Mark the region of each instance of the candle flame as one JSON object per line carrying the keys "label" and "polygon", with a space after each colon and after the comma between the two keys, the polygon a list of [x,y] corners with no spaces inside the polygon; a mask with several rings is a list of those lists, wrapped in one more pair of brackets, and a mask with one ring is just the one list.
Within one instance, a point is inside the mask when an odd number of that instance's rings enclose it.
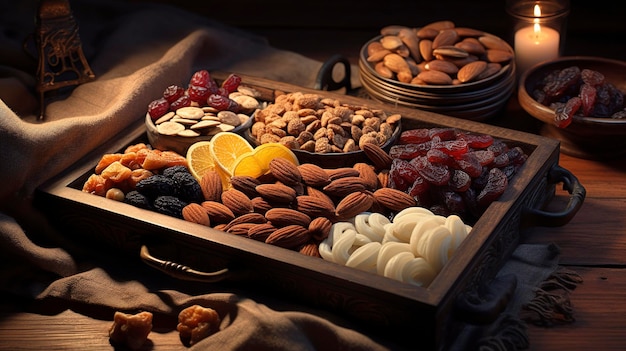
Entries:
{"label": "candle flame", "polygon": [[534,7],[534,17],[541,17],[541,9],[539,5],[537,3]]}
{"label": "candle flame", "polygon": [[536,4],[533,9],[534,15],[534,36],[535,42],[538,43],[541,33],[541,27],[539,23],[540,22],[539,17],[541,17],[541,10],[540,5]]}

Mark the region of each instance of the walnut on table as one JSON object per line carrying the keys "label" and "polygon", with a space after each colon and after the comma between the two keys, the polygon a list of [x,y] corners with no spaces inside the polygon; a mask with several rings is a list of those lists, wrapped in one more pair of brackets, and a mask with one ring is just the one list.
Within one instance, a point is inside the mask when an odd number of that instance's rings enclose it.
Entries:
{"label": "walnut on table", "polygon": [[132,350],[136,350],[141,348],[147,340],[148,336],[152,329],[152,324],[153,314],[145,311],[133,315],[120,312],[115,312],[114,317],[114,322],[109,331],[109,336],[111,344],[116,345],[123,345]]}
{"label": "walnut on table", "polygon": [[179,314],[178,318],[179,322],[177,326],[181,340],[185,343],[193,345],[218,331],[221,320],[219,314],[213,309],[203,307],[199,305],[192,305],[182,310]]}

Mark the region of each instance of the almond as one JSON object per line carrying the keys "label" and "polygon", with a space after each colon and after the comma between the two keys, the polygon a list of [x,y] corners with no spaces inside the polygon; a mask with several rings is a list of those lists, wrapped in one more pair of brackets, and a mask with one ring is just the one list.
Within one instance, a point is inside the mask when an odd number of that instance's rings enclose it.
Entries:
{"label": "almond", "polygon": [[363,146],[363,150],[366,155],[371,162],[375,165],[375,169],[379,170],[390,169],[391,165],[393,161],[392,157],[383,149],[379,145],[373,144],[367,144]]}
{"label": "almond", "polygon": [[448,85],[452,84],[452,78],[447,74],[443,72],[437,71],[424,71],[420,73],[415,77],[428,84],[439,85]]}
{"label": "almond", "polygon": [[200,181],[200,186],[205,200],[210,201],[220,201],[223,188],[220,175],[215,171],[208,170],[202,177]]}
{"label": "almond", "polygon": [[388,50],[395,50],[402,46],[403,44],[402,40],[398,37],[394,35],[386,35],[381,38],[380,41],[383,47],[384,48]]}
{"label": "almond", "polygon": [[330,233],[331,227],[332,229],[332,224],[331,220],[325,217],[317,217],[312,220],[308,228],[312,236],[316,240],[321,241],[327,238]]}
{"label": "almond", "polygon": [[387,187],[385,188],[381,188],[375,191],[373,195],[376,200],[382,205],[387,208],[393,211],[400,211],[406,208],[416,206],[416,202],[414,198],[410,195],[400,190],[392,188]]}
{"label": "almond", "polygon": [[234,213],[228,207],[221,203],[216,201],[205,201],[200,204],[207,212],[212,224],[218,224],[227,223],[233,220],[235,217]]}
{"label": "almond", "polygon": [[371,194],[365,192],[358,191],[349,194],[340,201],[337,206],[335,213],[338,219],[342,220],[346,220],[354,217],[360,213],[367,211],[372,205],[374,200]]}
{"label": "almond", "polygon": [[489,77],[495,74],[501,70],[502,66],[501,64],[497,63],[488,63],[486,68],[477,78],[477,80],[481,80]]}
{"label": "almond", "polygon": [[433,55],[438,58],[440,57],[447,58],[464,58],[470,55],[469,54],[469,53],[464,50],[463,50],[452,45],[448,45],[446,46],[441,46],[437,48],[433,49]]}
{"label": "almond", "polygon": [[440,30],[430,27],[421,27],[416,33],[418,37],[419,38],[423,40],[426,39],[431,40],[433,39],[439,34]]}
{"label": "almond", "polygon": [[477,37],[481,36],[485,34],[483,31],[471,28],[465,27],[455,27],[455,31],[456,30],[459,37]]}
{"label": "almond", "polygon": [[426,61],[430,61],[433,59],[432,48],[432,40],[422,39],[424,40],[420,40],[419,47],[422,58]]}
{"label": "almond", "polygon": [[455,23],[449,20],[441,20],[439,21],[435,21],[428,24],[423,27],[427,28],[431,28],[435,29],[439,31],[446,29],[456,28],[455,27]]}
{"label": "almond", "polygon": [[297,195],[295,190],[292,188],[283,184],[262,184],[258,185],[255,189],[259,194],[263,198],[270,203],[288,204],[294,201]]}
{"label": "almond", "polygon": [[387,187],[389,182],[389,169],[385,169],[378,172],[377,176],[379,184],[379,187],[384,188],[382,187]]}
{"label": "almond", "polygon": [[456,65],[449,61],[436,59],[426,63],[424,67],[428,70],[431,70],[440,71],[450,75],[452,75],[456,74],[459,70],[459,69]]}
{"label": "almond", "polygon": [[292,185],[297,184],[301,182],[302,178],[301,174],[297,166],[288,160],[282,157],[278,157],[270,160],[269,168],[271,172],[277,180],[287,185]]}
{"label": "almond", "polygon": [[394,72],[384,65],[385,64],[381,61],[382,62],[377,62],[374,67],[375,71],[380,75],[385,78],[389,79],[393,78],[394,74]]}
{"label": "almond", "polygon": [[379,50],[371,53],[367,58],[368,63],[369,62],[382,62],[385,56],[393,52],[387,49],[382,49],[384,50]]}
{"label": "almond", "polygon": [[485,48],[506,51],[510,50],[509,49],[509,45],[503,40],[502,39],[492,35],[484,35],[479,37],[478,36],[478,40]]}
{"label": "almond", "polygon": [[397,35],[408,49],[410,53],[410,57],[417,63],[421,62],[422,58],[420,54],[419,47],[419,42],[420,40],[417,35],[415,31],[407,27],[405,27],[400,29]]}
{"label": "almond", "polygon": [[332,198],[333,197],[338,198],[343,197],[350,193],[365,190],[365,186],[362,180],[359,176],[353,176],[349,177],[345,177],[339,178],[334,180],[323,188],[322,190],[328,195]]}
{"label": "almond", "polygon": [[233,234],[239,236],[248,236],[249,229],[255,225],[255,223],[240,223],[229,227],[227,226],[224,230],[228,233]]}
{"label": "almond", "polygon": [[488,49],[486,53],[487,60],[490,62],[497,63],[502,63],[510,61],[513,57],[513,53],[509,51],[494,49]]}
{"label": "almond", "polygon": [[358,171],[351,167],[339,167],[341,168],[329,169],[325,169],[330,181],[340,178],[347,177],[354,177],[359,176],[359,175]]}
{"label": "almond", "polygon": [[299,252],[305,255],[313,257],[321,257],[318,246],[319,245],[314,242],[310,242],[306,243],[300,248]]}
{"label": "almond", "polygon": [[445,46],[449,46],[453,45],[457,42],[459,38],[458,34],[454,28],[445,29],[441,30],[433,40],[432,48],[435,49]]}
{"label": "almond", "polygon": [[487,66],[487,62],[483,61],[476,61],[465,65],[461,68],[457,74],[457,78],[458,78],[460,82],[464,83],[473,81],[485,70]]}
{"label": "almond", "polygon": [[325,193],[321,190],[320,189],[309,186],[308,186],[306,190],[306,195],[313,196],[328,202],[329,206],[334,207],[334,201]]}
{"label": "almond", "polygon": [[294,224],[299,225],[305,227],[309,226],[311,221],[311,217],[303,213],[293,209],[287,208],[272,208],[265,213],[265,219],[270,222],[276,227],[281,227]]}
{"label": "almond", "polygon": [[463,50],[471,54],[479,56],[485,54],[486,50],[485,48],[477,39],[473,38],[467,38],[455,44],[454,46]]}
{"label": "almond", "polygon": [[383,60],[385,66],[389,68],[392,71],[396,73],[401,72],[410,72],[410,68],[408,64],[405,59],[401,56],[394,53],[392,53],[385,56]]}
{"label": "almond", "polygon": [[258,196],[253,198],[252,197],[251,201],[253,205],[254,211],[255,212],[263,214],[273,207],[273,206],[262,197]]}
{"label": "almond", "polygon": [[277,228],[270,223],[265,223],[255,224],[248,229],[248,237],[255,240],[264,242],[270,234],[274,232]]}
{"label": "almond", "polygon": [[334,218],[335,207],[325,200],[320,198],[308,195],[304,195],[296,197],[296,210],[306,214],[312,218],[320,217]]}
{"label": "almond", "polygon": [[304,244],[310,240],[310,235],[308,229],[299,225],[290,225],[277,229],[266,238],[265,242],[269,244],[289,249],[294,249]]}
{"label": "almond", "polygon": [[209,216],[207,212],[200,204],[194,203],[190,203],[182,209],[182,215],[184,219],[190,222],[210,226],[210,220]]}
{"label": "almond", "polygon": [[244,223],[262,224],[267,222],[267,220],[263,215],[259,213],[251,212],[252,213],[247,213],[237,217],[232,220],[226,225],[225,230],[228,231],[228,229],[236,225]]}
{"label": "almond", "polygon": [[248,213],[253,212],[254,208],[252,203],[249,197],[241,191],[232,188],[222,193],[221,201],[225,205],[237,216]]}
{"label": "almond", "polygon": [[364,185],[367,190],[374,191],[378,188],[378,180],[377,175],[373,167],[367,163],[359,162],[352,167],[359,172],[359,177],[361,178]]}
{"label": "almond", "polygon": [[[258,194],[256,191],[256,186],[262,183],[256,178],[249,176],[233,176],[230,180],[232,187],[244,193],[251,199],[258,196]],[[221,194],[220,197],[221,200]]]}
{"label": "almond", "polygon": [[330,181],[329,176],[325,170],[319,166],[315,164],[309,163],[305,163],[298,166],[303,182],[307,185],[315,187],[327,185]]}

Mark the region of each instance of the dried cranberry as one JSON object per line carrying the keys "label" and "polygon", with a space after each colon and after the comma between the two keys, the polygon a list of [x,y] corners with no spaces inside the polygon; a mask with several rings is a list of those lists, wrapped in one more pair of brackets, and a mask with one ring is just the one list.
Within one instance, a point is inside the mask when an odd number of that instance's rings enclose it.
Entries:
{"label": "dried cranberry", "polygon": [[479,162],[482,166],[487,166],[491,164],[494,160],[495,156],[494,152],[490,150],[478,150],[470,152],[475,155]]}
{"label": "dried cranberry", "polygon": [[452,140],[456,138],[456,130],[453,128],[430,128],[429,131],[430,138],[433,139],[434,137],[438,137],[442,140]]}
{"label": "dried cranberry", "polygon": [[166,99],[170,104],[177,100],[179,98],[185,93],[185,89],[183,87],[176,85],[169,85],[165,90],[162,95],[164,99]]}
{"label": "dried cranberry", "polygon": [[395,145],[390,148],[389,155],[393,158],[399,158],[409,160],[413,159],[418,156],[424,156],[431,148],[431,142],[429,141],[419,144],[411,144]]}
{"label": "dried cranberry", "polygon": [[483,149],[488,147],[493,144],[494,140],[492,136],[485,134],[481,134],[459,133],[458,138],[466,141],[469,147],[476,149]]}
{"label": "dried cranberry", "polygon": [[555,111],[554,124],[559,128],[566,128],[572,121],[573,117],[582,105],[582,99],[576,96],[571,98],[564,104],[562,108],[557,108]]}
{"label": "dried cranberry", "polygon": [[394,181],[397,181],[397,177],[401,178],[408,184],[412,184],[419,175],[417,169],[409,162],[405,160],[396,158],[392,162],[390,172],[390,176],[394,177]]}
{"label": "dried cranberry", "polygon": [[455,140],[435,141],[439,138],[433,138],[432,148],[435,149],[440,150],[449,155],[455,158],[459,158],[463,155],[468,152],[468,145],[466,141],[462,139]]}
{"label": "dried cranberry", "polygon": [[454,166],[456,163],[454,159],[452,157],[441,150],[437,149],[431,149],[427,152],[426,156],[429,162],[442,164],[451,167],[449,166]]}
{"label": "dried cranberry", "polygon": [[149,103],[148,108],[148,113],[149,113],[152,120],[155,120],[162,116],[169,111],[170,107],[170,105],[167,100],[163,98],[159,98],[159,99],[153,101]]}
{"label": "dried cranberry", "polygon": [[478,177],[482,172],[482,166],[480,162],[476,156],[472,153],[467,153],[460,156],[456,161],[458,168],[464,171],[472,177]]}
{"label": "dried cranberry", "polygon": [[505,173],[498,168],[492,168],[489,172],[487,183],[477,196],[477,201],[480,206],[486,207],[494,201],[499,198],[506,189],[508,185],[508,179]]}
{"label": "dried cranberry", "polygon": [[238,75],[234,74],[230,74],[227,78],[222,84],[221,87],[225,89],[227,92],[229,94],[235,91],[236,91],[240,84],[242,79]]}
{"label": "dried cranberry", "polygon": [[430,136],[429,129],[425,128],[406,130],[401,133],[398,143],[401,144],[418,144],[423,143],[430,140]]}
{"label": "dried cranberry", "polygon": [[581,86],[580,93],[580,97],[582,101],[583,116],[590,116],[592,115],[596,100],[596,94],[597,92],[595,87],[586,83]]}
{"label": "dried cranberry", "polygon": [[190,85],[188,88],[187,92],[191,101],[192,101],[203,104],[206,103],[207,100],[210,94],[208,88],[202,86]]}
{"label": "dried cranberry", "polygon": [[424,178],[418,175],[410,186],[407,190],[407,193],[413,197],[416,201],[417,205],[424,207],[431,203],[429,192],[430,185]]}
{"label": "dried cranberry", "polygon": [[443,165],[430,163],[426,157],[422,156],[423,157],[418,157],[410,161],[411,164],[413,164],[421,176],[425,178],[428,182],[434,185],[440,186],[447,185],[451,176],[449,169]]}
{"label": "dried cranberry", "polygon": [[470,176],[465,172],[461,170],[454,170],[447,185],[454,191],[462,192],[466,191],[471,185],[472,180]]}
{"label": "dried cranberry", "polygon": [[194,73],[191,78],[189,82],[189,84],[195,86],[208,87],[209,83],[212,79],[209,72],[206,70],[199,70]]}
{"label": "dried cranberry", "polygon": [[583,81],[585,83],[592,86],[596,86],[600,85],[604,83],[605,79],[604,75],[597,71],[589,69],[583,69],[581,72],[581,78]]}
{"label": "dried cranberry", "polygon": [[191,105],[191,101],[188,95],[182,95],[182,96],[172,103],[171,104],[170,108],[175,111],[176,110],[180,108],[189,106]]}
{"label": "dried cranberry", "polygon": [[221,95],[217,94],[210,94],[207,100],[207,104],[212,107],[218,110],[223,111],[227,111],[225,110],[236,112],[239,110],[239,105],[233,100]]}

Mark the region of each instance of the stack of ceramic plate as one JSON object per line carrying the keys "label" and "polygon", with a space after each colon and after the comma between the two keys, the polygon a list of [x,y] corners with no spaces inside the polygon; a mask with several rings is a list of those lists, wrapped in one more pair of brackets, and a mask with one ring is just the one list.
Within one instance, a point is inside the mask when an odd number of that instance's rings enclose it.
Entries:
{"label": "stack of ceramic plate", "polygon": [[515,65],[513,61],[503,66],[499,72],[482,80],[455,85],[432,85],[403,83],[397,80],[383,77],[376,72],[372,64],[367,61],[367,46],[374,41],[378,41],[382,37],[378,36],[366,43],[361,49],[359,63],[359,68],[361,83],[365,89],[372,98],[381,102],[428,111],[471,120],[484,120],[494,116],[503,108],[514,91],[516,80]]}

